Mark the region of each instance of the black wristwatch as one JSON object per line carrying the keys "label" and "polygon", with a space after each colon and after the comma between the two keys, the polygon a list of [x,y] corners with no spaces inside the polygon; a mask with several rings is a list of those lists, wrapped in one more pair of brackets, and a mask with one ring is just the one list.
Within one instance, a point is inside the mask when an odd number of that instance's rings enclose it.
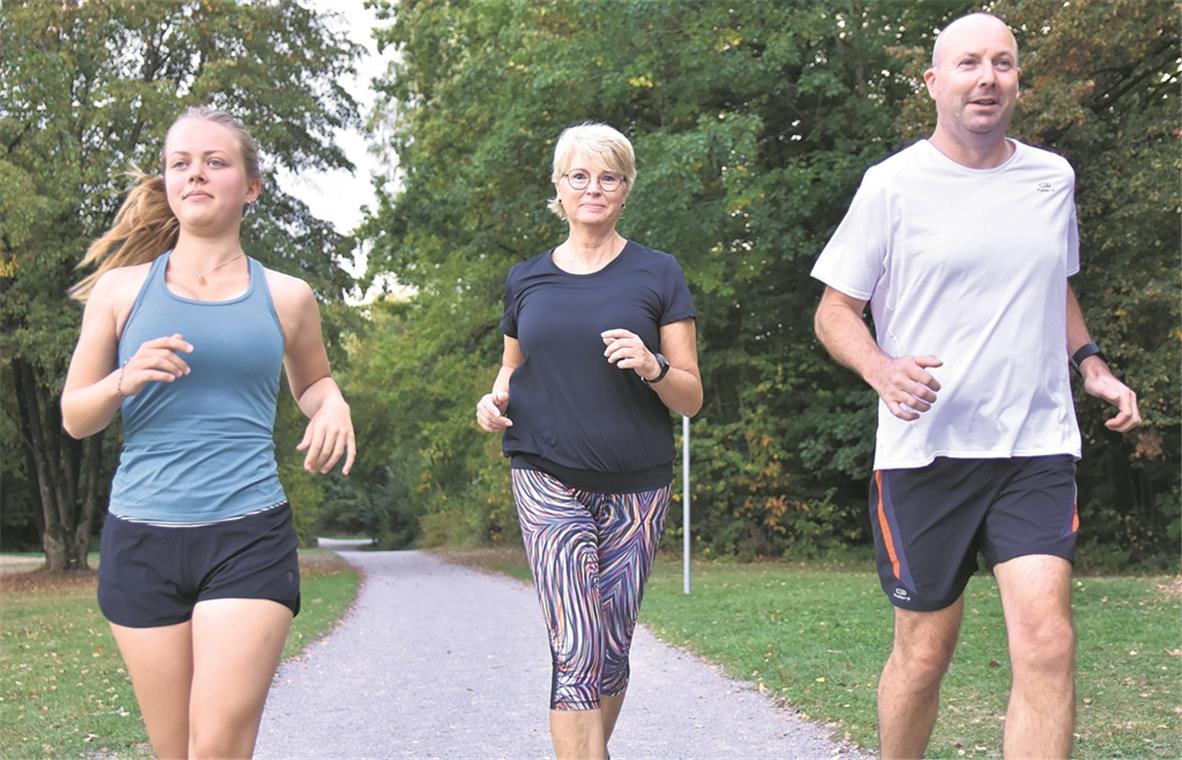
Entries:
{"label": "black wristwatch", "polygon": [[651,385],[660,382],[668,373],[670,369],[670,365],[668,361],[661,353],[657,352],[654,355],[659,367],[659,373],[655,378],[649,379],[641,378],[645,383]]}
{"label": "black wristwatch", "polygon": [[1080,371],[1080,365],[1083,360],[1096,355],[1107,363],[1107,358],[1094,342],[1088,342],[1082,346],[1071,356],[1070,361],[1071,366],[1078,371]]}

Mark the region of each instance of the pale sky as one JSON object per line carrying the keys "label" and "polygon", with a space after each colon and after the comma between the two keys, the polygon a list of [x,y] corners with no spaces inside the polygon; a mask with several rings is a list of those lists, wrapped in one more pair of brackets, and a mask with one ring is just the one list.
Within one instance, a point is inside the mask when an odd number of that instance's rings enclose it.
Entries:
{"label": "pale sky", "polygon": [[[340,170],[329,172],[304,172],[298,175],[282,173],[278,178],[286,190],[308,204],[317,217],[331,221],[340,233],[351,233],[362,219],[362,205],[374,206],[375,200],[370,181],[371,158],[368,154],[364,136],[358,131],[337,131],[336,141],[356,168],[355,174]],[[358,100],[362,119],[366,118],[373,105],[374,95],[369,82],[384,71],[393,51],[389,49],[380,57],[370,31],[378,22],[373,13],[365,8],[362,0],[308,0],[307,6],[320,11],[334,11],[340,15],[335,21],[338,27],[344,27],[353,41],[364,46],[367,50],[356,63],[357,75],[340,83]]]}
{"label": "pale sky", "polygon": [[[284,189],[307,204],[315,216],[331,222],[341,234],[351,233],[361,222],[363,205],[374,209],[376,201],[370,179],[374,159],[368,154],[365,136],[359,131],[338,130],[334,140],[357,169],[352,173],[342,170],[328,172],[306,171],[296,175],[281,171],[276,178]],[[320,12],[334,12],[339,15],[331,22],[345,30],[354,42],[364,46],[365,51],[356,62],[357,75],[339,83],[357,100],[363,121],[367,118],[375,99],[370,83],[373,78],[383,73],[394,52],[390,47],[379,57],[371,31],[378,22],[373,12],[365,8],[363,0],[305,0],[307,6]],[[364,252],[357,257],[356,267],[343,262],[353,276],[364,274],[366,259]],[[372,291],[364,295],[357,293],[349,300],[353,302],[367,301],[375,295]],[[383,285],[380,281],[374,287],[380,291]],[[393,283],[390,279],[384,284],[390,288]]]}

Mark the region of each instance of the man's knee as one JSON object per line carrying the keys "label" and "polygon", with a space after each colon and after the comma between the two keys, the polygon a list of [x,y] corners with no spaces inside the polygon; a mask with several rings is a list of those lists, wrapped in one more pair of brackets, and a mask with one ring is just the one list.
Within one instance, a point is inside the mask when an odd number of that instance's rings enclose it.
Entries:
{"label": "man's knee", "polygon": [[956,647],[963,608],[963,599],[958,599],[953,605],[941,610],[930,612],[913,612],[896,609],[894,642],[890,659],[891,666],[907,679],[929,685],[938,683],[950,666]]}
{"label": "man's knee", "polygon": [[946,673],[951,663],[955,648],[955,639],[950,643],[930,640],[925,642],[904,643],[896,641],[890,657],[892,666],[909,680],[926,686],[937,684]]}
{"label": "man's knee", "polygon": [[1012,626],[1009,633],[1011,660],[1016,674],[1025,672],[1068,673],[1073,669],[1075,646],[1075,634],[1070,618],[1049,617],[1030,621]]}

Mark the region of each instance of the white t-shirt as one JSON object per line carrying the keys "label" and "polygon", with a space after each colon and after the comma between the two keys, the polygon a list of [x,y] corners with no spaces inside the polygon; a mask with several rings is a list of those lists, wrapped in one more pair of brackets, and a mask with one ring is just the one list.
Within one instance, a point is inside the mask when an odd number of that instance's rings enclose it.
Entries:
{"label": "white t-shirt", "polygon": [[1079,270],[1078,236],[1074,200],[1074,171],[1063,157],[1010,140],[1016,150],[1002,166],[983,170],[965,167],[950,159],[924,139],[868,169],[845,217],[816,262],[811,275],[848,296],[870,302],[879,347],[890,356],[933,355],[944,364],[928,370],[942,385],[936,402],[914,422],[900,420],[879,400],[875,469],[924,467],[939,456],[958,458],[1000,458],[1062,454],[1080,455],[1080,437],[1072,400],[1066,342],[1066,278]]}

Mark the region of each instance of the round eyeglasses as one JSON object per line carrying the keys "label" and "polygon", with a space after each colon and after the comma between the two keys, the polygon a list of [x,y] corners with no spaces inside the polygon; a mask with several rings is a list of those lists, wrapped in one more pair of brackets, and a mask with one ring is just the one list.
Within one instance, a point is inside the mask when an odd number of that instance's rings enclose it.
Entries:
{"label": "round eyeglasses", "polygon": [[[573,190],[580,191],[586,190],[591,184],[593,177],[589,172],[581,170],[575,170],[562,175]],[[605,193],[612,193],[628,180],[622,175],[609,172],[599,174],[597,180],[599,188]]]}

